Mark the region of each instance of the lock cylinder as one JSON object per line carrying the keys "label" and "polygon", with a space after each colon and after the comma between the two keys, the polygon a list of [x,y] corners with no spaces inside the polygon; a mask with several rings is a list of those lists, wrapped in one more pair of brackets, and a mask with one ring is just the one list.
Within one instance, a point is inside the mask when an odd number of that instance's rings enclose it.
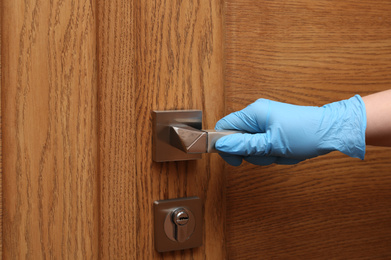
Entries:
{"label": "lock cylinder", "polygon": [[169,213],[168,213],[165,221],[164,228],[166,234],[168,238],[172,240],[172,241],[183,242],[190,238],[194,231],[195,225],[195,221],[194,216],[191,211],[183,207],[175,209]]}
{"label": "lock cylinder", "polygon": [[202,245],[202,203],[200,198],[196,197],[190,197],[186,198],[182,198],[166,200],[154,201],[154,225],[155,231],[154,233],[155,237],[154,241],[156,250],[159,252],[164,252],[198,247]]}

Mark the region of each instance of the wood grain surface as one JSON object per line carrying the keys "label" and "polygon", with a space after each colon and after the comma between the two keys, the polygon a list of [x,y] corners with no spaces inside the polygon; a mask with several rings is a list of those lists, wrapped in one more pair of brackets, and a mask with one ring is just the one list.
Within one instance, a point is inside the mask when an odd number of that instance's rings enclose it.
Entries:
{"label": "wood grain surface", "polygon": [[[151,112],[155,109],[202,109],[204,113],[204,127],[211,128],[224,112],[223,79],[223,14],[221,1],[206,2],[190,1],[173,3],[150,1],[71,1],[2,1],[2,53],[6,67],[2,68],[2,83],[8,87],[2,89],[3,149],[7,151],[4,157],[4,229],[4,257],[11,259],[31,258],[116,259],[225,258],[224,219],[224,184],[223,163],[215,154],[199,161],[172,163],[152,163]],[[204,201],[204,244],[201,248],[159,255],[154,249],[152,203],[156,200],[199,195]]]}
{"label": "wood grain surface", "polygon": [[[261,97],[302,105],[320,105],[350,97],[357,93],[363,95],[391,88],[391,2],[383,0],[313,1],[309,0],[289,1],[227,0],[225,5],[226,37],[225,51],[226,63],[225,80],[227,113],[241,109]],[[352,159],[337,152],[292,166],[277,166],[257,167],[246,163],[237,168],[227,166],[227,210],[226,225],[227,253],[230,259],[387,259],[391,257],[391,149],[368,148],[365,160]]]}
{"label": "wood grain surface", "polygon": [[[222,161],[215,155],[207,156],[198,161],[163,163],[152,163],[152,111],[171,109],[202,109],[205,128],[213,128],[214,124],[224,113],[223,78],[223,14],[221,1],[159,1],[145,0],[125,3],[121,1],[98,1],[99,119],[99,163],[101,186],[101,229],[100,256],[105,259],[186,259],[225,258],[224,219],[224,178]],[[203,200],[204,219],[203,246],[195,249],[161,254],[154,250],[153,221],[153,201],[172,198],[198,196]]]}
{"label": "wood grain surface", "polygon": [[[136,98],[135,109],[136,145],[136,203],[138,211],[136,222],[139,230],[137,237],[137,259],[167,258],[198,259],[203,258],[220,259],[225,257],[224,220],[224,180],[223,165],[217,156],[206,156],[201,160],[197,161],[162,163],[152,163],[152,151],[151,147],[152,133],[151,114],[152,110],[184,109],[202,109],[204,128],[210,128],[224,114],[223,77],[223,36],[222,5],[220,1],[138,1],[135,7],[135,65],[135,94]],[[176,198],[198,196],[203,200],[204,221],[203,246],[195,249],[164,254],[157,254],[153,247],[153,228],[152,203],[156,200]]]}
{"label": "wood grain surface", "polygon": [[[1,90],[2,84],[1,86],[2,80],[2,74],[1,59],[2,55],[1,48],[1,44],[2,40],[1,35],[2,35],[1,30],[1,25],[0,27],[0,239],[0,259],[3,259],[2,256],[3,241],[2,236],[3,238],[2,228],[3,220],[2,222],[3,210],[3,206],[2,208],[3,202],[3,198],[2,185],[3,181],[2,180],[3,176],[2,165],[2,126],[1,121],[2,123],[1,116],[1,110],[2,112],[1,105]],[[0,21],[2,21],[2,5],[0,2]]]}
{"label": "wood grain surface", "polygon": [[97,167],[97,98],[95,7],[93,2],[84,0],[66,1],[57,0],[49,1],[25,1],[3,0],[1,25],[2,35],[2,66],[2,87],[3,150],[3,171],[3,258],[8,259],[97,259],[99,213]]}
{"label": "wood grain surface", "polygon": [[[241,168],[226,167],[226,177],[221,159],[216,155],[204,155],[202,160],[188,162],[152,163],[151,110],[180,109],[203,109],[204,128],[213,128],[216,121],[226,113],[241,109],[259,97],[305,105],[319,105],[351,96],[356,93],[363,95],[391,87],[391,5],[386,1],[254,1],[227,1],[224,9],[221,1],[80,1],[19,1],[3,0],[2,5],[1,42],[2,86],[1,99],[3,163],[3,236],[3,257],[11,259],[27,258],[120,259],[252,259],[391,258],[391,192],[391,153],[389,149],[369,148],[364,162],[335,153],[291,166],[256,167],[245,163]],[[204,220],[203,246],[196,249],[160,254],[154,250],[152,201],[197,195],[203,200]],[[223,13],[225,17],[225,52],[224,47]]]}
{"label": "wood grain surface", "polygon": [[[224,175],[222,162],[216,155],[204,156],[202,160],[184,162],[152,163],[152,133],[151,114],[152,110],[187,109],[201,109],[203,113],[203,128],[214,128],[214,123],[224,114],[223,77],[223,17],[221,1],[156,1],[137,1],[134,7],[135,34],[135,94],[136,164],[136,206],[138,210],[136,222],[138,230],[136,259],[168,258],[197,259],[221,259],[225,257],[224,218]],[[153,248],[153,224],[152,203],[156,200],[177,198],[195,196],[202,198],[204,215],[203,238],[203,246],[195,249],[164,254],[158,254]]]}
{"label": "wood grain surface", "polygon": [[111,1],[99,0],[98,5],[98,62],[99,88],[98,92],[99,106],[99,160],[100,184],[100,204],[101,208],[100,219],[100,259],[135,259],[138,241],[136,233],[144,231],[138,229],[136,222],[137,210],[136,197],[136,173],[135,168],[136,155],[135,116],[136,112],[134,109],[135,105],[134,62],[134,36],[133,1]]}

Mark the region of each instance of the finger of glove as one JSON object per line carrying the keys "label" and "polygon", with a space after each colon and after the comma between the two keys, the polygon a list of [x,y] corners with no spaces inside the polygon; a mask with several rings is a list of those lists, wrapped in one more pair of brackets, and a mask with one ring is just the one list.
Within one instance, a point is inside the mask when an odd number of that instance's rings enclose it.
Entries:
{"label": "finger of glove", "polygon": [[262,166],[266,166],[275,163],[278,159],[278,157],[270,156],[247,156],[249,157],[244,157],[244,160],[252,164]]}
{"label": "finger of glove", "polygon": [[228,135],[218,139],[215,145],[216,149],[223,152],[235,155],[246,156],[255,155],[262,156],[269,155],[270,150],[270,146],[267,141],[267,134],[250,134],[244,133],[246,134],[234,134]]}
{"label": "finger of glove", "polygon": [[245,110],[238,111],[230,114],[219,120],[216,124],[215,129],[218,130],[238,130],[253,133],[261,132],[256,120],[251,114],[245,112],[246,108]]}
{"label": "finger of glove", "polygon": [[293,165],[298,163],[302,161],[302,160],[295,159],[282,157],[266,156],[247,156],[249,157],[244,157],[244,160],[252,164],[262,166],[266,166],[274,163],[282,165]]}
{"label": "finger of glove", "polygon": [[282,157],[278,157],[278,160],[277,158],[276,164],[285,165],[293,165],[301,162],[305,159],[298,159]]}
{"label": "finger of glove", "polygon": [[269,165],[274,163],[284,165],[291,165],[296,164],[303,161],[303,160],[294,159],[290,158],[281,157],[271,156],[258,156],[254,155],[252,156],[244,157],[244,160],[252,164],[264,166]]}
{"label": "finger of glove", "polygon": [[221,153],[218,154],[223,158],[221,159],[223,159],[229,164],[233,166],[237,166],[241,165],[242,161],[242,157],[240,156],[227,154]]}

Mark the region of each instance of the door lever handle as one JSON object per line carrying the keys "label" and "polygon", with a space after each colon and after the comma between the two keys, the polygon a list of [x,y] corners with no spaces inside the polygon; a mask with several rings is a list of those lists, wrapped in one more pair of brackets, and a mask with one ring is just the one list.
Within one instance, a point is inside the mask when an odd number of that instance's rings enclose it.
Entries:
{"label": "door lever handle", "polygon": [[190,126],[182,125],[184,126],[170,126],[170,143],[174,146],[188,154],[209,153],[215,153],[219,152],[215,148],[215,144],[218,139],[224,136],[237,133],[244,133],[240,131],[228,130],[200,130]]}
{"label": "door lever handle", "polygon": [[216,130],[202,130],[202,112],[199,110],[170,110],[166,111],[153,111],[152,115],[153,121],[153,160],[157,162],[177,161],[201,159],[202,153],[214,153],[218,152],[215,148],[215,144],[218,139],[227,135],[242,132],[227,130],[222,131]]}

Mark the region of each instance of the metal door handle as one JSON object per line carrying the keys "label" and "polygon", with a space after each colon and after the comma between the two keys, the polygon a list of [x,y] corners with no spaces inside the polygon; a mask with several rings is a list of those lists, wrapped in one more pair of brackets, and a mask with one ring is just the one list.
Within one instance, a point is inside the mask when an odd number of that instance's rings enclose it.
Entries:
{"label": "metal door handle", "polygon": [[174,146],[183,151],[190,154],[205,153],[215,153],[219,152],[215,148],[215,144],[218,139],[222,137],[230,134],[241,133],[240,131],[226,130],[218,130],[220,131],[212,130],[200,130],[193,127],[187,126],[170,126],[170,143]]}
{"label": "metal door handle", "polygon": [[214,153],[218,152],[215,148],[215,144],[218,139],[229,134],[242,133],[238,131],[230,131],[202,130],[202,112],[198,110],[171,110],[167,111],[153,111],[153,160],[157,162],[190,160],[201,159],[201,153]]}

